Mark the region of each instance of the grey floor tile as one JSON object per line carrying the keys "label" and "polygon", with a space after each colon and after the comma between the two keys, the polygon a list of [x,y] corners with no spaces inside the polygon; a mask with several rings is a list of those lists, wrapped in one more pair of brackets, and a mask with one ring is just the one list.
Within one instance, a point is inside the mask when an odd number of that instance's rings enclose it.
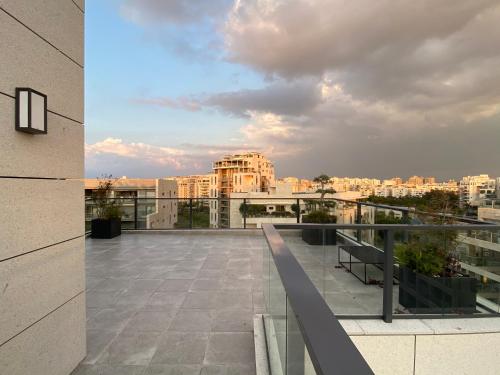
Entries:
{"label": "grey floor tile", "polygon": [[113,308],[103,309],[99,311],[91,318],[87,322],[87,329],[96,330],[105,330],[120,331],[127,323],[130,318],[134,315],[135,311],[130,309],[122,308],[117,308]]}
{"label": "grey floor tile", "polygon": [[150,365],[145,371],[144,375],[199,375],[201,370],[201,366],[195,365]]}
{"label": "grey floor tile", "polygon": [[175,310],[168,311],[168,310],[159,311],[155,311],[139,310],[128,322],[124,329],[127,332],[132,331],[155,332],[163,332],[167,330],[174,316]]}
{"label": "grey floor tile", "polygon": [[253,311],[249,310],[220,310],[222,311],[217,311],[217,313],[212,326],[212,331],[217,332],[253,332]]}
{"label": "grey floor tile", "polygon": [[218,304],[217,299],[217,292],[213,291],[193,291],[188,293],[184,302],[181,308],[190,309],[213,309],[217,308]]}
{"label": "grey floor tile", "polygon": [[112,341],[119,333],[115,331],[103,330],[87,330],[87,354],[82,363],[85,364],[95,364],[103,352]]}
{"label": "grey floor tile", "polygon": [[189,332],[191,333],[170,332],[166,332],[161,338],[156,352],[151,362],[153,364],[188,364],[201,365],[203,361],[208,341],[208,333]]}
{"label": "grey floor tile", "polygon": [[252,295],[250,291],[222,291],[217,294],[217,304],[216,302],[217,309],[252,309]]}
{"label": "grey floor tile", "polygon": [[193,282],[193,280],[187,279],[167,279],[162,282],[162,284],[158,287],[157,291],[166,291],[187,292],[189,289]]}
{"label": "grey floor tile", "polygon": [[222,280],[218,279],[196,279],[191,286],[190,290],[193,291],[214,291],[221,290],[223,286],[223,284]]}
{"label": "grey floor tile", "polygon": [[212,333],[210,336],[205,359],[206,364],[229,364],[236,363],[249,365],[253,364],[255,360],[254,349],[254,341],[252,333]]}
{"label": "grey floor tile", "polygon": [[102,354],[98,361],[99,363],[129,365],[148,365],[156,350],[160,334],[152,332],[123,332],[116,337]]}
{"label": "grey floor tile", "polygon": [[86,295],[86,306],[92,308],[106,308],[115,307],[116,303],[120,291],[110,291],[106,292],[97,290],[98,289],[94,289],[87,292]]}
{"label": "grey floor tile", "polygon": [[172,321],[168,329],[169,331],[192,332],[208,332],[211,330],[212,322],[214,315],[214,311],[210,310],[201,310],[179,309],[175,317]]}
{"label": "grey floor tile", "polygon": [[153,310],[170,310],[179,308],[185,300],[187,293],[183,292],[154,292],[151,296],[144,309]]}
{"label": "grey floor tile", "polygon": [[145,370],[146,370],[146,366],[132,366],[110,365],[81,365],[70,374],[72,375],[143,375]]}
{"label": "grey floor tile", "polygon": [[235,364],[231,365],[209,365],[202,368],[200,375],[255,375],[256,373],[255,365],[246,365]]}

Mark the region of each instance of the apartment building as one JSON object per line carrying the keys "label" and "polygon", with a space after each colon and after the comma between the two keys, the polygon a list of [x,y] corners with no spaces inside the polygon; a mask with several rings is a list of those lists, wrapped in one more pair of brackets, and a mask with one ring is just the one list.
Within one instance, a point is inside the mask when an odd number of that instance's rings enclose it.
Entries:
{"label": "apartment building", "polygon": [[275,189],[276,183],[273,163],[259,152],[250,152],[242,154],[228,155],[213,163],[213,169],[214,173],[210,177],[210,198],[216,198],[210,201],[210,227],[230,227],[230,202],[223,198],[229,198],[231,193],[236,192],[269,192]]}
{"label": "apartment building", "polygon": [[[113,182],[110,198],[155,198],[156,196],[157,179],[128,178],[124,176],[120,178],[112,180]],[[84,179],[85,195],[87,197],[91,197],[93,192],[98,188],[99,184],[102,180],[98,179]]]}
{"label": "apartment building", "polygon": [[288,184],[291,186],[293,194],[294,193],[305,192],[309,192],[313,191],[313,182],[310,180],[306,179],[302,179],[295,177],[285,177],[277,180],[277,184]]}
{"label": "apartment building", "polygon": [[[0,199],[0,286],[0,374],[69,375],[86,354],[85,263],[84,201],[83,196],[84,136],[84,24],[83,1],[53,0],[49,1],[1,0],[0,5],[0,185],[2,192]],[[16,107],[20,114],[31,113],[31,133],[20,117],[16,120]],[[23,102],[28,95],[31,99]]]}
{"label": "apartment building", "polygon": [[183,199],[196,198],[210,198],[210,180],[211,174],[207,174],[201,175],[179,176],[171,178],[176,181],[178,185],[179,198]]}
{"label": "apartment building", "polygon": [[[122,226],[126,229],[172,229],[177,221],[177,216],[178,204],[177,199],[171,199],[159,200],[155,198],[178,198],[178,186],[176,181],[165,179],[153,179],[131,178],[124,176],[113,181],[109,198],[115,198],[119,199],[122,216]],[[85,209],[86,227],[89,228],[90,222],[94,215],[95,208],[91,197],[98,187],[101,179],[84,179],[85,195]]]}
{"label": "apartment building", "polygon": [[469,176],[463,177],[459,184],[460,203],[474,206],[478,206],[480,201],[483,199],[492,198],[497,195],[497,182],[494,178],[490,178],[488,174],[483,174],[475,176]]}
{"label": "apartment building", "polygon": [[155,211],[146,215],[146,229],[173,229],[177,221],[178,207],[178,202],[176,199],[160,199],[162,198],[175,198],[177,195],[178,187],[175,181],[164,179],[157,179],[155,184],[156,198],[161,198],[159,199],[155,199]]}

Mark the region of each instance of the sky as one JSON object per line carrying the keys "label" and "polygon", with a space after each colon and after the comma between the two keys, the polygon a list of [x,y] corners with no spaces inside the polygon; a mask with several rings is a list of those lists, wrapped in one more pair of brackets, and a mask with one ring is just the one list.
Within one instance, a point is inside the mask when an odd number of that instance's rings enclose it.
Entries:
{"label": "sky", "polygon": [[320,174],[384,178],[415,175],[435,176],[442,180],[483,173],[500,177],[500,3],[496,0],[209,0],[86,0],[85,34],[85,80],[86,178],[107,174],[132,177],[158,177],[210,172],[212,162],[223,155],[245,151],[261,151],[274,162],[277,175],[310,178]]}

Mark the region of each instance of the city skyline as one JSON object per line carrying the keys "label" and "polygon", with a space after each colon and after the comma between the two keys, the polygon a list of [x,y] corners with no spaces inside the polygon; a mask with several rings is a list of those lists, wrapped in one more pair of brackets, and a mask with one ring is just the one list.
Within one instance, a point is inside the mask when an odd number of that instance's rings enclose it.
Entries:
{"label": "city skyline", "polygon": [[[388,178],[399,175],[432,175],[446,179],[481,173],[500,176],[500,154],[499,75],[498,26],[500,7],[496,1],[463,1],[461,7],[450,1],[413,4],[355,4],[326,0],[313,2],[301,1],[285,4],[280,1],[179,1],[173,2],[128,0],[101,2],[88,0],[86,15],[86,177],[94,177],[106,173],[139,177],[201,173],[210,170],[210,162],[225,154],[246,150],[259,150],[273,160],[281,175],[295,175],[310,178],[320,173]],[[302,22],[312,26],[306,33]],[[335,12],[322,12],[326,8],[339,10]],[[403,24],[406,33],[397,32]],[[385,22],[388,17],[399,22]]]}

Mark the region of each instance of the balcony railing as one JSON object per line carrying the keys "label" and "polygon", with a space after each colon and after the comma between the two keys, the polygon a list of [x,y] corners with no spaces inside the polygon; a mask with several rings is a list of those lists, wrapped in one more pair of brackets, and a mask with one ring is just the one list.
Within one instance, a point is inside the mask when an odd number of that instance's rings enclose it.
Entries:
{"label": "balcony railing", "polygon": [[[479,296],[481,281],[466,269],[454,264],[457,268],[454,277],[425,275],[425,268],[418,264],[411,267],[395,254],[398,246],[411,243],[421,244],[408,250],[419,252],[419,245],[424,247],[426,236],[450,242],[454,234],[480,230],[500,231],[500,225],[476,224],[443,225],[421,224],[277,224],[262,224],[268,246],[264,250],[264,295],[266,310],[264,322],[268,350],[272,373],[367,374],[372,372],[340,324],[338,319],[381,318],[389,324],[393,319],[414,318],[485,317],[500,316],[498,301],[500,297],[499,284],[494,285],[484,297]],[[345,299],[357,293],[360,300],[375,310],[380,306],[382,314],[345,313]],[[380,249],[358,241],[356,237],[348,235],[359,231],[374,231],[382,235],[384,246]],[[305,245],[292,234],[297,231],[319,231],[321,241],[315,246]],[[366,264],[371,267],[369,275],[380,278],[376,283],[366,283]],[[349,254],[349,261],[341,256],[342,250]],[[364,268],[365,284],[358,273]],[[429,262],[429,259],[415,257],[418,262]],[[444,244],[444,249],[451,252],[456,250]],[[343,309],[344,313],[336,313]]]}

